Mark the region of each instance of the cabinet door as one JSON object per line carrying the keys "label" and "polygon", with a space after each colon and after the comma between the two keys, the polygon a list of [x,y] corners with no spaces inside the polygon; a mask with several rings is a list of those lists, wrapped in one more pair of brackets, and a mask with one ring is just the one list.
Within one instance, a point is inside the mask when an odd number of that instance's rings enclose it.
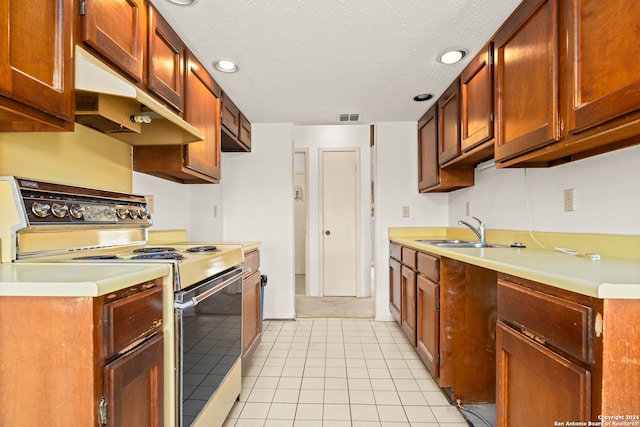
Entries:
{"label": "cabinet door", "polygon": [[558,121],[558,25],[557,2],[552,0],[526,0],[497,34],[494,41],[496,121],[497,128],[496,161],[505,160],[558,140],[560,136]]}
{"label": "cabinet door", "polygon": [[423,362],[434,378],[438,378],[439,328],[439,285],[423,276],[418,274],[417,281],[417,329],[416,350]]}
{"label": "cabinet door", "polygon": [[460,143],[460,81],[457,79],[443,94],[437,103],[438,107],[438,134],[439,164],[441,165],[451,160],[461,154]]}
{"label": "cabinet door", "polygon": [[389,292],[389,306],[391,313],[397,322],[401,324],[402,291],[401,290],[402,285],[401,272],[401,263],[390,257],[389,264],[389,281],[390,285]]}
{"label": "cabinet door", "polygon": [[243,358],[251,353],[259,341],[260,333],[260,322],[261,318],[260,311],[261,289],[260,284],[260,275],[259,271],[255,271],[247,277],[243,279],[242,302],[243,300],[242,313],[242,344],[243,350],[242,352]]}
{"label": "cabinet door", "polygon": [[493,117],[493,76],[492,49],[490,43],[482,49],[463,71],[461,75],[461,92],[460,96],[461,116],[461,149],[465,152],[486,141],[492,139],[494,134]]}
{"label": "cabinet door", "polygon": [[84,11],[81,35],[83,41],[116,65],[136,82],[143,82],[143,58],[146,39],[146,20],[144,0],[91,0],[83,2]]}
{"label": "cabinet door", "polygon": [[104,370],[105,386],[105,398],[108,413],[107,426],[158,427],[163,426],[163,335],[157,336],[105,366]]}
{"label": "cabinet door", "polygon": [[569,62],[567,77],[568,82],[567,95],[572,102],[568,111],[568,131],[572,133],[578,132],[640,109],[640,56],[630,53],[636,51],[640,41],[640,34],[638,27],[640,20],[640,9],[637,3],[625,0],[598,1],[594,0],[572,0],[566,2],[567,29],[569,51],[567,57]]}
{"label": "cabinet door", "polygon": [[240,125],[238,138],[241,143],[247,147],[247,151],[251,151],[251,124],[247,118],[240,112]]}
{"label": "cabinet door", "polygon": [[522,427],[553,426],[555,422],[567,420],[574,421],[591,421],[591,375],[589,371],[549,350],[498,321],[496,340],[497,344],[497,384],[496,425],[500,427],[517,426]]}
{"label": "cabinet door", "polygon": [[[73,124],[74,93],[72,79],[72,52],[73,2],[69,0],[52,0],[44,2],[33,0],[11,0],[0,2],[0,21],[4,30],[4,41],[0,43],[0,95],[61,120],[57,126],[64,126],[64,122]],[[11,117],[4,117],[1,113],[5,106],[10,110],[15,111],[16,106],[0,97],[0,131],[39,130],[36,125],[22,124],[20,118],[13,121]]]}
{"label": "cabinet door", "polygon": [[401,326],[412,345],[415,347],[416,343],[416,272],[403,265],[401,269]]}
{"label": "cabinet door", "polygon": [[418,161],[419,159],[418,170],[419,190],[423,191],[439,184],[438,142],[437,121],[436,108],[432,107],[420,120],[418,124]]}
{"label": "cabinet door", "polygon": [[227,128],[233,136],[238,137],[239,128],[240,122],[240,113],[238,109],[226,93],[223,93],[222,100],[221,121],[223,126]]}
{"label": "cabinet door", "polygon": [[185,145],[185,167],[217,180],[221,178],[220,115],[220,96],[221,90],[214,80],[192,54],[188,53],[187,58],[187,75],[186,98],[185,119],[205,134],[205,140]]}
{"label": "cabinet door", "polygon": [[148,44],[148,89],[163,99],[178,112],[182,112],[184,104],[183,96],[185,47],[182,41],[155,8],[149,5]]}

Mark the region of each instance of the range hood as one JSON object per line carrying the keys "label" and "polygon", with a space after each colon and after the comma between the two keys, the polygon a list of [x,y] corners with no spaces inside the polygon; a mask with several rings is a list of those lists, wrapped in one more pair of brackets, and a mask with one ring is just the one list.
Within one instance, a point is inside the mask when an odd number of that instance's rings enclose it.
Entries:
{"label": "range hood", "polygon": [[189,143],[204,140],[204,134],[139,88],[128,82],[105,64],[77,45],[75,51],[75,75],[76,105],[75,122],[94,129],[132,145],[172,145]]}

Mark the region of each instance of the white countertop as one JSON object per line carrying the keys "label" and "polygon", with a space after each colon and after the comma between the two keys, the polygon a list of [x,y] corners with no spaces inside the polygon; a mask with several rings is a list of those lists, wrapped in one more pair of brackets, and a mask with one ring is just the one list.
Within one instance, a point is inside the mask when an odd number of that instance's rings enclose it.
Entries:
{"label": "white countertop", "polygon": [[[444,248],[434,245],[416,242],[420,237],[391,238],[392,241],[421,250],[500,272],[509,274],[578,293],[603,299],[611,298],[640,299],[640,261],[608,257],[601,257],[601,261],[592,261],[590,257],[573,255],[551,250],[526,247],[521,249],[507,247],[503,248],[472,248],[458,249]],[[429,236],[428,239],[433,239],[438,237]]]}
{"label": "white countertop", "polygon": [[126,263],[114,264],[88,263],[77,264],[67,263],[6,263],[0,265],[0,296],[50,296],[93,297],[98,296],[171,274],[171,267],[166,264],[154,264]]}

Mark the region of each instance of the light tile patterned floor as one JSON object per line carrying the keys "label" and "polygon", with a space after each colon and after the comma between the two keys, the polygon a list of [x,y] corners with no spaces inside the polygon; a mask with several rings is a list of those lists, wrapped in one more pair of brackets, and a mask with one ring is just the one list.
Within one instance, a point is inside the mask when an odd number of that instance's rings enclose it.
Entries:
{"label": "light tile patterned floor", "polygon": [[223,427],[250,427],[375,427],[427,426],[462,427],[468,426],[458,409],[450,405],[395,322],[376,322],[371,320],[305,319],[296,321],[265,321],[262,340],[248,365],[243,367],[243,382],[240,401],[236,403]]}

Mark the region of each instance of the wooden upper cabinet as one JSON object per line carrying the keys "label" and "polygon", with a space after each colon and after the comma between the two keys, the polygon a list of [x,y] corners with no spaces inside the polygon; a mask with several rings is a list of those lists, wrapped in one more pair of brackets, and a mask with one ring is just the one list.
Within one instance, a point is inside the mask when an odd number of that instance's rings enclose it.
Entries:
{"label": "wooden upper cabinet", "polygon": [[222,151],[235,152],[242,151],[247,152],[251,152],[251,124],[238,108],[227,94],[223,92],[221,107],[222,139]]}
{"label": "wooden upper cabinet", "polygon": [[420,192],[445,192],[465,187],[472,186],[474,182],[474,172],[473,167],[464,166],[460,167],[455,166],[445,167],[440,166],[438,153],[440,145],[439,141],[438,122],[438,109],[436,104],[418,121],[418,187]]}
{"label": "wooden upper cabinet", "polygon": [[[484,142],[493,139],[494,134],[493,115],[493,67],[492,60],[493,54],[491,44],[488,44],[474,57],[461,74],[461,89],[460,98],[461,120],[461,151],[466,152]],[[490,155],[493,154],[493,147],[489,147]]]}
{"label": "wooden upper cabinet", "polygon": [[437,116],[436,107],[434,106],[419,120],[418,125],[418,185],[421,192],[437,185],[439,182],[438,145]]}
{"label": "wooden upper cabinet", "polygon": [[160,97],[178,112],[182,112],[184,108],[184,66],[186,47],[179,37],[154,7],[148,6],[148,79],[147,83],[149,91]]}
{"label": "wooden upper cabinet", "polygon": [[0,42],[0,131],[34,131],[71,130],[73,126],[73,110],[74,106],[72,73],[72,54],[73,0],[52,0],[44,2],[35,0],[10,0],[0,2],[0,21],[5,33],[3,42]]}
{"label": "wooden upper cabinet", "polygon": [[221,120],[222,124],[232,135],[237,137],[238,135],[240,120],[240,112],[239,110],[227,94],[223,93],[222,97],[222,101]]}
{"label": "wooden upper cabinet", "polygon": [[460,81],[457,79],[443,94],[437,102],[438,108],[438,136],[439,164],[441,165],[456,157],[461,154],[460,141]]}
{"label": "wooden upper cabinet", "polygon": [[495,78],[495,90],[497,137],[495,149],[496,162],[504,160],[556,141],[560,138],[558,122],[558,17],[557,2],[553,0],[526,0],[497,33],[494,42]]}
{"label": "wooden upper cabinet", "polygon": [[570,101],[568,110],[567,125],[569,133],[576,133],[640,109],[640,57],[634,53],[640,43],[640,9],[635,1],[621,0],[598,1],[594,0],[569,0],[565,10],[569,52],[568,53],[567,79],[570,85],[567,89],[567,96]]}
{"label": "wooden upper cabinet", "polygon": [[146,29],[147,25],[144,0],[81,0],[81,15],[83,19],[81,31],[81,40],[114,64],[116,65],[134,81],[140,83],[144,81],[144,52],[146,41]]}
{"label": "wooden upper cabinet", "polygon": [[220,101],[221,89],[205,69],[192,54],[187,53],[186,100],[185,119],[204,133],[205,137],[204,141],[187,144],[185,148],[185,167],[207,176],[217,181],[221,178],[221,141],[220,118]]}

